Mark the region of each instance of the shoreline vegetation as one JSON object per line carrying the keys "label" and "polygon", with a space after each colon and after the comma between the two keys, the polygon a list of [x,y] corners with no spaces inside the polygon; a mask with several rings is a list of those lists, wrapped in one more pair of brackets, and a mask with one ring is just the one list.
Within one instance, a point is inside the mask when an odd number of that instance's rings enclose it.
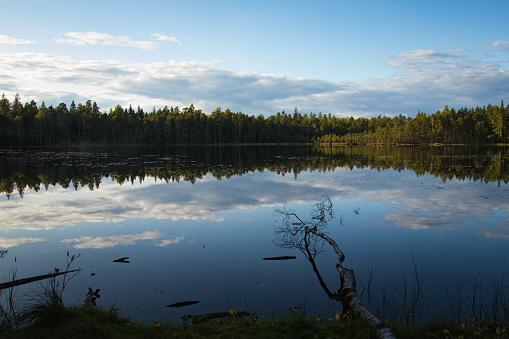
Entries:
{"label": "shoreline vegetation", "polygon": [[262,115],[256,116],[217,108],[208,115],[192,104],[184,108],[166,107],[148,112],[139,107],[124,108],[119,105],[102,113],[96,103],[89,100],[84,104],[72,102],[68,108],[66,103],[47,107],[43,101],[39,106],[34,100],[23,104],[17,94],[12,102],[3,94],[0,100],[0,146],[16,147],[25,146],[117,145],[200,145],[309,143],[323,145],[382,145],[423,144],[431,145],[446,144],[505,144],[508,138],[507,129],[509,122],[509,107],[502,101],[499,106],[490,104],[482,107],[454,109],[447,107],[430,115],[419,111],[415,118],[399,115],[392,117],[379,115],[371,118],[348,118],[313,112],[302,114],[296,107],[292,113],[279,112],[266,118]]}
{"label": "shoreline vegetation", "polygon": [[[154,338],[371,338],[375,336],[367,321],[352,317],[351,313],[337,313],[334,317],[327,319],[317,315],[297,313],[290,308],[288,315],[258,319],[256,314],[245,316],[231,309],[224,318],[211,321],[199,321],[184,317],[183,322],[155,321],[151,323],[142,323],[123,316],[121,310],[115,307],[105,308],[84,305],[74,306],[64,306],[62,302],[49,298],[42,302],[32,306],[30,310],[22,316],[25,326],[14,328],[3,322],[0,331],[0,338]],[[473,318],[458,325],[454,322],[444,321],[429,322],[418,325],[414,325],[401,322],[384,321],[397,338],[509,338],[507,321],[503,325]]]}

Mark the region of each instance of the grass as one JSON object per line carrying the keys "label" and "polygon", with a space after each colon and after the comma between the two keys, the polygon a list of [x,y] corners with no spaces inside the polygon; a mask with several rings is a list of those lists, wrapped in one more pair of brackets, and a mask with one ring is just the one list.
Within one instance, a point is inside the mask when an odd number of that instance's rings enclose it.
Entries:
{"label": "grass", "polygon": [[174,323],[147,325],[141,324],[121,316],[118,309],[105,310],[91,306],[63,307],[54,303],[55,309],[51,310],[47,307],[31,325],[22,329],[5,331],[0,334],[2,338],[143,338],[305,338],[325,338],[338,337],[339,333],[350,338],[364,338],[369,337],[369,331],[364,324],[358,324],[353,321],[323,321],[317,318],[300,314],[294,314],[280,318],[271,318],[259,320],[255,316],[239,317],[232,316],[219,321],[202,322],[198,323],[185,322],[180,324]]}
{"label": "grass", "polygon": [[[160,338],[375,338],[365,322],[350,318],[348,314],[340,315],[331,319],[324,319],[296,313],[278,318],[257,319],[256,316],[238,317],[232,311],[232,316],[218,321],[195,323],[190,322],[154,324],[141,324],[122,316],[119,309],[111,308],[107,310],[91,306],[63,307],[62,303],[49,303],[38,309],[31,325],[17,330],[5,330],[0,333],[0,338]],[[474,319],[468,323],[458,327],[451,323],[445,322],[430,323],[420,326],[410,326],[392,323],[389,324],[397,338],[509,338],[506,325],[492,324]]]}

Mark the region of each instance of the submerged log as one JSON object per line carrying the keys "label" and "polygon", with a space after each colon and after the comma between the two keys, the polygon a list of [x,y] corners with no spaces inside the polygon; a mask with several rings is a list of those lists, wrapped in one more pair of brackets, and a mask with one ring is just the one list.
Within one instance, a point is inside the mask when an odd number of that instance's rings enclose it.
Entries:
{"label": "submerged log", "polygon": [[178,302],[168,305],[164,306],[167,307],[182,307],[191,305],[199,303],[201,301],[181,301],[183,302]]}
{"label": "submerged log", "polygon": [[195,315],[188,315],[180,316],[181,319],[186,318],[204,322],[209,321],[215,319],[217,319],[229,317],[238,317],[249,316],[250,314],[251,313],[245,311],[235,312],[229,311],[231,312],[215,312],[203,314]]}
{"label": "submerged log", "polygon": [[47,279],[66,274],[79,271],[82,269],[73,269],[75,270],[70,270],[68,271],[51,273],[32,277],[14,280],[5,283],[1,283],[0,286],[0,290],[17,286],[37,281]]}

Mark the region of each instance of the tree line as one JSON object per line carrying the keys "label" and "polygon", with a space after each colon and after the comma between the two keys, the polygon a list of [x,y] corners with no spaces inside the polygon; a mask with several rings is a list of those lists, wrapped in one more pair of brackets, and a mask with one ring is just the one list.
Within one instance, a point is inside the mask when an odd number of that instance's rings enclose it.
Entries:
{"label": "tree line", "polygon": [[37,103],[33,100],[22,104],[17,94],[12,102],[3,94],[0,100],[0,146],[70,145],[115,144],[163,145],[190,144],[294,143],[346,144],[437,143],[503,143],[507,141],[507,128],[509,121],[509,106],[499,105],[456,109],[447,107],[432,114],[420,112],[413,118],[401,115],[390,117],[381,115],[371,118],[345,118],[319,113],[302,114],[296,107],[292,113],[279,112],[266,118],[262,115],[255,116],[218,108],[209,114],[203,112],[192,104],[185,108],[167,107],[146,112],[138,106],[135,110],[131,105],[127,108],[118,105],[107,112],[101,112],[96,102],[89,101],[76,105],[74,101],[69,105],[62,103],[55,107]]}

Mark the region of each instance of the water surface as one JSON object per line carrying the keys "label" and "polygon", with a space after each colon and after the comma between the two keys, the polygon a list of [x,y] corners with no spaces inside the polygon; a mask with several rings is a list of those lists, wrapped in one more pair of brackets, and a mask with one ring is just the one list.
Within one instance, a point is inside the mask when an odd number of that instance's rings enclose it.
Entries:
{"label": "water surface", "polygon": [[[299,310],[327,317],[342,309],[340,304],[327,298],[321,289],[309,263],[299,251],[278,248],[274,243],[273,227],[280,222],[273,209],[284,206],[307,218],[310,209],[321,197],[328,196],[332,199],[338,220],[327,229],[347,256],[344,265],[355,270],[364,300],[387,317],[401,311],[403,285],[416,286],[414,270],[416,264],[423,293],[419,302],[421,317],[447,312],[445,288],[461,281],[471,286],[477,277],[486,277],[505,270],[505,261],[509,253],[509,198],[507,153],[504,148],[426,147],[317,149],[309,147],[251,147],[141,149],[135,148],[79,150],[0,151],[0,248],[8,248],[9,254],[1,261],[0,276],[5,282],[15,267],[19,278],[46,273],[56,267],[65,268],[66,253],[81,254],[72,267],[83,269],[68,285],[65,296],[67,303],[81,303],[88,287],[101,289],[100,307],[121,307],[122,314],[144,321],[174,321],[181,315],[233,310],[254,312],[262,316],[282,315],[297,306]],[[339,278],[334,268],[335,254],[328,249],[317,260],[325,280],[333,290],[339,288]],[[168,308],[163,306],[189,300],[201,302],[180,308]],[[297,256],[294,260],[268,261],[261,259],[273,256]],[[365,290],[371,273],[375,275],[369,293]],[[114,263],[115,258],[129,257],[129,263]],[[382,300],[383,293],[392,301],[393,307]]]}

